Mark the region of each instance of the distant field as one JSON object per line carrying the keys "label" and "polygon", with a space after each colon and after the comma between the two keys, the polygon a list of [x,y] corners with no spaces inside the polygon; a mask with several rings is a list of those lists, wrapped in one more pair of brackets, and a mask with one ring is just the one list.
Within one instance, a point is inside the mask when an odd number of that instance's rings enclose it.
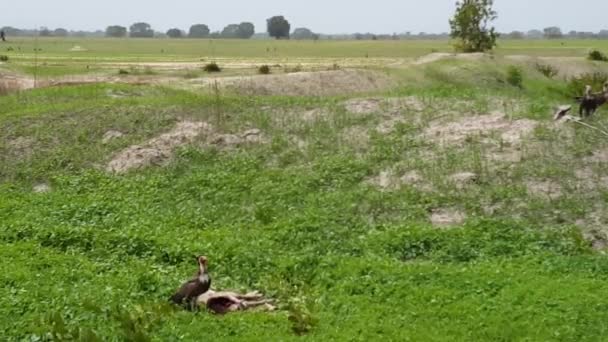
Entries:
{"label": "distant field", "polygon": [[[448,41],[309,41],[239,40],[145,39],[111,39],[49,38],[45,39],[17,38],[0,46],[0,52],[16,59],[35,57],[34,49],[38,47],[38,58],[45,59],[51,57],[84,60],[166,60],[177,60],[190,61],[194,59],[219,57],[248,58],[389,58],[418,57],[435,51],[448,52],[453,49]],[[518,40],[514,41],[501,41],[495,53],[504,55],[519,54],[542,56],[584,56],[590,47],[608,51],[608,40]],[[10,46],[13,51],[6,51]]]}

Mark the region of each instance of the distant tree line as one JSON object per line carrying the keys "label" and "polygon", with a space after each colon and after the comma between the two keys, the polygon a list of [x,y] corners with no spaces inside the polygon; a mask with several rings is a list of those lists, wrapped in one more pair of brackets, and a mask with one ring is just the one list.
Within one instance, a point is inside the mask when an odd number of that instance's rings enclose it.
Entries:
{"label": "distant tree line", "polygon": [[[265,33],[255,33],[255,25],[249,22],[227,25],[223,30],[212,32],[206,24],[193,24],[187,31],[177,28],[172,28],[165,32],[156,32],[149,23],[141,22],[135,23],[128,27],[117,25],[108,26],[105,31],[70,31],[64,28],[57,28],[53,29],[45,27],[37,29],[20,29],[8,26],[0,28],[8,38],[13,37],[35,36],[48,37],[104,37],[124,38],[128,37],[141,38],[167,37],[172,38],[200,38],[223,39],[267,39],[271,38],[282,39],[310,40],[450,40],[450,33],[430,33],[422,32],[414,34],[410,32],[386,34],[365,33],[339,34],[332,35],[315,33],[306,27],[299,27],[291,31],[291,23],[281,15],[267,19],[267,29]],[[501,39],[608,39],[608,28],[598,32],[576,31],[563,32],[560,27],[554,26],[538,30],[504,32],[500,34]]]}

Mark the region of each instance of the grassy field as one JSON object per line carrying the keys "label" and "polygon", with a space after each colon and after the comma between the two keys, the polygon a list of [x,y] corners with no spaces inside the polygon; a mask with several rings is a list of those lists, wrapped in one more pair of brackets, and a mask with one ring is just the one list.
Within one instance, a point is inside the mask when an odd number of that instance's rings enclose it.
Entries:
{"label": "grassy field", "polygon": [[[390,41],[307,41],[285,40],[214,40],[192,39],[118,39],[101,38],[97,39],[67,38],[14,38],[0,45],[0,51],[16,59],[33,59],[36,51],[39,58],[47,58],[90,61],[103,60],[165,61],[170,60],[195,61],[200,58],[261,58],[265,59],[280,58],[310,59],[327,58],[394,58],[419,57],[435,51],[444,52],[451,52],[452,48],[449,41],[433,40]],[[520,54],[538,56],[585,56],[590,48],[608,50],[608,40],[501,40],[495,53],[502,55]]]}
{"label": "grassy field", "polygon": [[[0,336],[9,341],[79,340],[154,341],[178,340],[325,341],[385,340],[394,341],[602,341],[608,332],[608,260],[602,250],[606,247],[607,140],[600,132],[578,125],[551,122],[552,106],[569,102],[572,90],[561,78],[547,79],[532,64],[500,59],[444,60],[419,66],[383,67],[395,83],[379,91],[321,96],[242,95],[237,91],[202,92],[148,84],[93,84],[33,89],[0,97]],[[275,45],[282,57],[358,57],[367,51],[377,58],[399,58],[424,55],[432,49],[447,49],[446,44],[435,42],[217,42],[213,51],[209,41],[166,41],[168,58],[158,53],[159,42],[116,40],[65,41],[45,40],[39,44],[48,58],[184,60],[217,54],[226,58],[265,58],[267,44]],[[168,296],[195,270],[192,255],[207,254],[216,289],[259,290],[278,302],[278,312],[245,312],[218,318],[204,311],[192,313],[167,305]],[[175,149],[169,162],[117,175],[105,170],[120,151],[168,132],[182,121],[207,122],[213,130]],[[561,48],[559,42],[504,42],[498,54],[583,56],[588,44],[600,47],[600,42],[578,41]],[[239,144],[217,143],[214,135],[237,134],[253,128],[261,130],[259,141]],[[31,58],[31,41],[22,41],[22,55],[15,53],[5,68],[21,71],[19,64]],[[513,63],[522,70],[522,88],[509,84],[507,69]],[[605,108],[587,123],[599,128],[608,126]],[[442,131],[451,125],[463,131],[479,124],[482,130],[460,133]],[[86,47],[89,52],[66,53],[74,44]],[[103,142],[110,129],[125,135]],[[589,64],[589,70],[607,71],[606,67]],[[453,140],[438,141],[438,131]],[[442,213],[448,225],[436,221]],[[75,60],[64,65],[73,69]]]}

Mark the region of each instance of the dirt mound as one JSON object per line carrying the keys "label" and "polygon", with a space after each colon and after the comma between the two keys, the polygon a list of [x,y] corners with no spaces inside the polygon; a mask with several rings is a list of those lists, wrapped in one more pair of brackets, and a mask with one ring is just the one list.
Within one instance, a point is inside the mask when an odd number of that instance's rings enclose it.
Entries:
{"label": "dirt mound", "polygon": [[601,64],[592,63],[582,57],[533,57],[525,55],[512,55],[508,56],[505,56],[506,59],[526,64],[533,67],[537,64],[545,65],[549,65],[556,69],[558,72],[559,77],[574,77],[586,73],[591,73],[599,71],[607,72],[607,68]]}
{"label": "dirt mound", "polygon": [[122,173],[135,169],[141,169],[150,166],[160,166],[166,164],[171,158],[175,149],[191,143],[201,135],[206,135],[203,146],[212,146],[223,149],[229,149],[241,146],[247,144],[255,144],[266,143],[267,140],[259,129],[249,129],[240,134],[224,134],[216,133],[211,125],[205,122],[198,122],[184,121],[177,124],[175,128],[169,132],[152,139],[140,145],[134,145],[124,150],[114,157],[109,163],[106,168],[107,172]]}
{"label": "dirt mound", "polygon": [[472,61],[481,60],[485,58],[492,58],[492,56],[487,54],[481,53],[433,53],[420,57],[412,64],[419,65],[432,63],[444,59],[453,59],[468,60]]}
{"label": "dirt mound", "polygon": [[217,82],[218,86],[234,90],[238,93],[246,95],[274,95],[297,96],[326,96],[366,92],[383,90],[395,85],[394,80],[379,72],[360,70],[338,70],[336,71],[303,72],[275,75],[261,75],[242,77],[222,77],[193,80],[194,83],[208,87]]}
{"label": "dirt mound", "polygon": [[466,214],[456,209],[452,208],[440,208],[432,211],[430,218],[432,224],[437,227],[442,228],[449,228],[453,226],[457,226],[463,224],[467,218]]}
{"label": "dirt mound", "polygon": [[510,121],[503,113],[497,112],[487,115],[467,117],[453,122],[447,122],[438,121],[434,122],[424,131],[424,138],[446,145],[451,145],[465,142],[470,136],[476,136],[487,139],[495,132],[499,134],[502,141],[511,144],[517,144],[526,136],[531,134],[538,124],[536,121],[525,119]]}
{"label": "dirt mound", "polygon": [[112,159],[107,166],[107,171],[117,173],[124,173],[133,169],[140,169],[152,165],[161,165],[166,162],[171,158],[173,150],[178,147],[192,142],[197,137],[203,133],[212,131],[212,127],[208,124],[204,122],[195,122],[185,121],[177,124],[175,128],[169,132],[152,139],[141,145],[134,145],[124,150]]}

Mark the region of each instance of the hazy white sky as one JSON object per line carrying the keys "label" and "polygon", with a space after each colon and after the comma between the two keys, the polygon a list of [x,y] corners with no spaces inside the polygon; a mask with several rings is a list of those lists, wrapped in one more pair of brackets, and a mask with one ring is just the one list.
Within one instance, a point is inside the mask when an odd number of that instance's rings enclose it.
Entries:
{"label": "hazy white sky", "polygon": [[[294,27],[308,27],[317,32],[335,33],[370,32],[376,33],[427,32],[441,32],[449,30],[448,19],[455,7],[455,0],[375,0],[371,1],[351,0],[216,0],[212,1],[200,0],[96,0],[8,0],[3,2],[0,12],[0,26],[13,26],[21,28],[35,28],[40,27],[95,30],[114,24],[128,26],[136,21],[145,21],[151,24],[155,30],[164,31],[173,27],[184,29],[195,23],[206,23],[213,31],[220,30],[227,24],[248,21],[255,23],[257,32],[265,31],[265,19],[274,15],[285,15]],[[564,32],[571,30],[584,31],[597,31],[608,28],[608,0],[495,0],[495,8],[500,13],[496,25],[499,31],[525,30],[556,25],[561,27]]]}

